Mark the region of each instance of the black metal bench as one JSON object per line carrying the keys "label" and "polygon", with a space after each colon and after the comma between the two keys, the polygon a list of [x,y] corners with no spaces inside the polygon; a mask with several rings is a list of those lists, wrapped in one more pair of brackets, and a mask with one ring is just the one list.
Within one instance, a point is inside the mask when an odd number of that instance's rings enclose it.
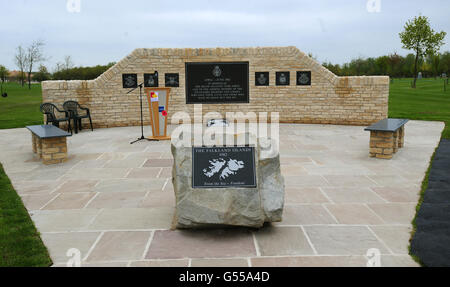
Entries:
{"label": "black metal bench", "polygon": [[391,159],[398,149],[404,147],[404,125],[410,120],[406,119],[400,119],[388,118],[380,121],[364,129],[366,131],[370,131],[370,157],[373,157],[387,159]]}
{"label": "black metal bench", "polygon": [[67,144],[66,137],[71,135],[70,133],[66,132],[55,126],[51,125],[35,125],[33,126],[26,126],[27,129],[31,131],[32,135],[32,142],[33,152],[37,154],[44,164],[51,164],[64,162],[67,158]]}

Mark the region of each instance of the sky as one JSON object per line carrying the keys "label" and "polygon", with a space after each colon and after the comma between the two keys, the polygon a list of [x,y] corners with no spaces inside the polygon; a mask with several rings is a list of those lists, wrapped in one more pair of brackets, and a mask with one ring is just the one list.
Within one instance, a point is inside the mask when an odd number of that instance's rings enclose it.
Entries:
{"label": "sky", "polygon": [[[358,57],[375,57],[392,53],[405,55],[409,52],[403,49],[398,35],[407,20],[419,15],[429,16],[433,30],[450,32],[450,1],[446,0],[317,0],[313,1],[293,0],[168,0],[162,1],[146,0],[0,0],[1,23],[0,28],[0,63],[11,70],[15,69],[14,56],[18,45],[28,46],[34,39],[45,41],[44,52],[47,59],[44,63],[52,72],[57,62],[62,62],[65,56],[69,55],[76,66],[88,66],[118,61],[137,48],[183,48],[277,46],[295,46],[306,53],[310,53],[321,62],[344,63]],[[440,51],[450,51],[450,35],[446,35],[446,43]]]}

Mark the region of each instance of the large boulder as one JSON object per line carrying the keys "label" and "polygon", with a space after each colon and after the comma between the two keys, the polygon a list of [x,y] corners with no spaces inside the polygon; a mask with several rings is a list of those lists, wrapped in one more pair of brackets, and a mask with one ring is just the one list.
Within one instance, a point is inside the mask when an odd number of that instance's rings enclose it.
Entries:
{"label": "large boulder", "polygon": [[275,140],[265,139],[258,139],[255,150],[256,188],[240,187],[214,188],[192,188],[192,147],[178,147],[172,143],[171,148],[174,160],[172,172],[172,179],[176,200],[176,210],[173,223],[173,228],[185,228],[208,227],[228,225],[236,226],[259,227],[263,226],[264,222],[281,222],[284,203],[284,180],[281,175],[278,149]]}

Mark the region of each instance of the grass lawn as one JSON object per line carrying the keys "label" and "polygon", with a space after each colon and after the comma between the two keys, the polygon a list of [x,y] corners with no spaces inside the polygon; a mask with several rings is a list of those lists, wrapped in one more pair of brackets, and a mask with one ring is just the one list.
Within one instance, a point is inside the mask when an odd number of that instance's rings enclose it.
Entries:
{"label": "grass lawn", "polygon": [[[52,263],[47,250],[43,243],[20,198],[14,190],[0,163],[0,266],[50,266]],[[39,106],[42,101],[40,84],[33,84],[31,90],[16,83],[9,83],[2,86],[8,94],[8,98],[0,98],[0,129],[23,127],[27,125],[42,124],[42,115],[39,110]]]}
{"label": "grass lawn", "polygon": [[[15,192],[0,163],[0,266],[48,266],[52,263],[46,248],[43,244],[20,198]],[[450,139],[450,87],[444,93],[442,80],[419,80],[416,89],[410,89],[411,79],[394,79],[390,86],[389,109],[389,117],[406,118],[413,120],[426,120],[443,121],[447,124],[442,136]],[[4,85],[8,94],[8,98],[0,98],[0,129],[23,127],[27,125],[42,124],[43,118],[39,110],[39,106],[42,101],[40,84],[34,84],[30,90],[15,83],[9,83]],[[428,171],[422,185],[422,196],[427,186],[428,176]],[[419,208],[421,199],[417,208]]]}
{"label": "grass lawn", "polygon": [[23,87],[17,83],[5,83],[2,89],[8,93],[8,98],[0,98],[0,129],[14,128],[23,127],[27,125],[43,124],[43,119],[42,114],[39,109],[39,107],[42,102],[41,84],[32,84],[30,91],[27,85]]}
{"label": "grass lawn", "polygon": [[446,92],[443,91],[444,81],[441,79],[436,80],[432,79],[426,79],[418,80],[416,89],[412,89],[410,86],[412,79],[394,79],[390,86],[389,109],[389,117],[394,118],[408,118],[414,120],[444,121],[446,126],[442,135],[443,138],[450,138],[450,87],[448,84]]}
{"label": "grass lawn", "polygon": [[11,266],[50,266],[52,262],[44,245],[20,198],[12,186],[9,179],[4,172],[2,165],[0,163],[0,267]]}

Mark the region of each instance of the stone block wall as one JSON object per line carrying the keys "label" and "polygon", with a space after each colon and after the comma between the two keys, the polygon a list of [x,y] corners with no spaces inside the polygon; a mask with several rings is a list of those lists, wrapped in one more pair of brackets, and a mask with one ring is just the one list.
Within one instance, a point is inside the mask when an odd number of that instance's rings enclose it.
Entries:
{"label": "stone block wall", "polygon": [[[384,76],[366,77],[338,77],[295,47],[268,47],[262,48],[160,49],[137,49],[96,79],[87,81],[46,81],[42,83],[43,101],[55,103],[60,107],[65,100],[77,100],[80,104],[90,108],[94,127],[106,127],[139,125],[140,121],[138,90],[126,95],[127,89],[122,88],[122,73],[138,73],[138,83],[143,82],[143,74],[158,71],[160,87],[164,87],[164,73],[179,73],[180,83],[179,87],[171,88],[169,107],[169,117],[179,111],[187,111],[193,119],[193,104],[186,104],[185,91],[185,62],[226,62],[249,61],[249,94],[250,102],[246,104],[203,104],[203,113],[214,111],[220,112],[224,117],[226,112],[280,112],[280,122],[291,123],[307,123],[368,125],[387,117],[389,88],[389,78]],[[296,86],[296,71],[312,71],[312,86]],[[290,86],[275,86],[275,75],[276,71],[290,71]],[[255,72],[270,72],[270,86],[255,86]],[[149,124],[149,114],[147,101],[144,97],[144,110],[145,124]]]}
{"label": "stone block wall", "polygon": [[32,134],[32,148],[34,153],[36,153],[38,158],[42,160],[44,164],[52,164],[59,163],[63,162],[67,160],[67,142],[66,137],[52,138],[46,138],[42,139],[38,137],[34,134]]}
{"label": "stone block wall", "polygon": [[370,131],[370,148],[369,153],[370,157],[373,157],[385,159],[391,159],[395,153],[397,153],[398,149],[404,147],[404,125],[398,129],[398,130],[394,132],[386,131]]}
{"label": "stone block wall", "polygon": [[44,164],[52,164],[59,163],[63,162],[67,160],[67,142],[66,137],[57,138],[42,139],[42,159]]}

